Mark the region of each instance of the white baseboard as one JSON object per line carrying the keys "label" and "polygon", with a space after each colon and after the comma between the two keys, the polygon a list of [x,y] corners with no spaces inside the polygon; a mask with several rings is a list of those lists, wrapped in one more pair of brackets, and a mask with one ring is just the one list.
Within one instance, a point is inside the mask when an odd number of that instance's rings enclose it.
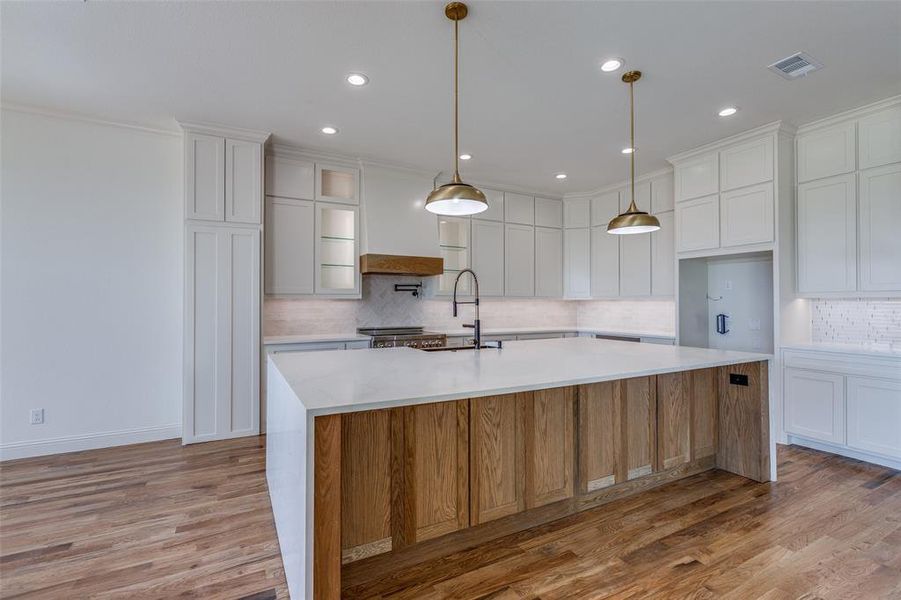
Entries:
{"label": "white baseboard", "polygon": [[901,461],[868,453],[855,450],[825,442],[811,440],[793,435],[789,433],[787,441],[790,444],[794,444],[859,460],[898,470],[901,470]]}
{"label": "white baseboard", "polygon": [[49,439],[6,443],[0,445],[0,461],[95,449],[176,438],[180,438],[182,434],[182,427],[180,423],[160,426],[130,429],[115,431],[62,437]]}

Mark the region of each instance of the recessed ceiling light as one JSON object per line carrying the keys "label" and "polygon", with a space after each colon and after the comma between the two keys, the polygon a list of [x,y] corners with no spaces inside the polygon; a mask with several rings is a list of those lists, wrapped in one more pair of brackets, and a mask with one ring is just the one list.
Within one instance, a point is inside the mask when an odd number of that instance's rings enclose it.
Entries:
{"label": "recessed ceiling light", "polygon": [[613,72],[619,69],[623,66],[624,62],[621,58],[609,58],[604,61],[601,65],[601,70],[605,72]]}
{"label": "recessed ceiling light", "polygon": [[459,155],[460,160],[470,160],[472,157],[472,155],[467,153],[464,153]]}
{"label": "recessed ceiling light", "polygon": [[563,180],[567,178],[567,174],[565,173],[559,173],[555,175],[555,178],[559,180]]}
{"label": "recessed ceiling light", "polygon": [[332,126],[325,126],[321,128],[321,132],[324,134],[329,135],[333,135],[337,133],[338,133],[338,129]]}
{"label": "recessed ceiling light", "polygon": [[729,106],[722,109],[717,113],[721,117],[726,117],[731,116],[737,113],[738,108],[733,106]]}
{"label": "recessed ceiling light", "polygon": [[369,82],[369,78],[365,75],[361,73],[352,73],[347,76],[346,80],[353,86],[364,86]]}
{"label": "recessed ceiling light", "polygon": [[635,148],[629,147],[625,147],[627,148],[623,148],[621,151],[622,154],[630,154],[634,152],[635,150]]}

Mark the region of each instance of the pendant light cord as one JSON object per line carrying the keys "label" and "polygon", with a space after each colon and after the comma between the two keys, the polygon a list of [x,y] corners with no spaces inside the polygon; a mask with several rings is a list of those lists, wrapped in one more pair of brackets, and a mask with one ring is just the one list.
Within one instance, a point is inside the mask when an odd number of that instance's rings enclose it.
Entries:
{"label": "pendant light cord", "polygon": [[454,22],[454,162],[455,166],[454,179],[455,184],[460,182],[459,169],[459,137],[458,114],[458,64],[459,60],[458,55],[458,49],[459,43],[458,39],[459,19],[455,17]]}
{"label": "pendant light cord", "polygon": [[635,154],[636,150],[634,142],[635,135],[634,130],[634,81],[629,81],[630,91],[630,146],[631,150],[630,157],[631,196],[631,203],[628,212],[638,212],[635,202]]}

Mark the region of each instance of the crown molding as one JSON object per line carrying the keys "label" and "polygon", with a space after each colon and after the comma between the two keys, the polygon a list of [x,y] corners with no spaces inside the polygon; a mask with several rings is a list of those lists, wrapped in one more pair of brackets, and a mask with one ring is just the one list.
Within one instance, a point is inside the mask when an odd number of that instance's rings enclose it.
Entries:
{"label": "crown molding", "polygon": [[772,134],[788,136],[794,136],[797,128],[782,121],[776,121],[771,123],[736,134],[680,153],[667,158],[667,161],[674,165],[685,160],[710,151],[717,150],[723,147],[755,138],[763,135]]}
{"label": "crown molding", "polygon": [[4,102],[0,104],[0,109],[7,111],[36,115],[77,122],[129,129],[169,137],[181,137],[181,132],[149,126],[138,123],[105,119],[100,118],[80,113],[51,109],[35,106]]}
{"label": "crown molding", "polygon": [[230,138],[264,144],[269,138],[271,134],[268,132],[226,126],[218,124],[201,122],[176,121],[185,132],[189,132]]}
{"label": "crown molding", "polygon": [[[631,185],[631,180],[626,179],[615,184],[607,185],[589,191],[568,193],[563,196],[564,199],[582,199],[595,197],[602,194],[627,187]],[[673,167],[666,167],[636,177],[634,182],[640,183],[673,173]]]}
{"label": "crown molding", "polygon": [[897,95],[882,100],[840,112],[836,114],[804,124],[798,127],[798,133],[805,133],[838,124],[848,120],[859,118],[891,107],[901,106],[901,95]]}

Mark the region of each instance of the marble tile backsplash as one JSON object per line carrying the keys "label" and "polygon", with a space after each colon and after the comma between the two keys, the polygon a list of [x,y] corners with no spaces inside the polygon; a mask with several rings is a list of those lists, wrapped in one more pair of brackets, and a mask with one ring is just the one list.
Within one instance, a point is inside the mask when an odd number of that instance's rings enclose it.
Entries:
{"label": "marble tile backsplash", "polygon": [[821,299],[812,301],[811,316],[811,341],[816,343],[887,344],[894,347],[901,347],[901,299]]}
{"label": "marble tile backsplash", "polygon": [[[460,318],[452,317],[450,297],[435,296],[436,278],[368,276],[363,278],[363,299],[333,300],[309,298],[265,298],[263,336],[306,334],[350,333],[359,327],[417,325],[445,330],[461,328],[463,322],[471,322],[472,306],[462,306]],[[637,331],[672,335],[674,331],[675,313],[673,300],[570,301],[546,299],[483,298],[480,309],[483,325],[487,328],[544,327],[590,327],[620,331]],[[424,289],[422,296],[414,298],[411,293],[394,292],[394,283],[423,283]]]}

